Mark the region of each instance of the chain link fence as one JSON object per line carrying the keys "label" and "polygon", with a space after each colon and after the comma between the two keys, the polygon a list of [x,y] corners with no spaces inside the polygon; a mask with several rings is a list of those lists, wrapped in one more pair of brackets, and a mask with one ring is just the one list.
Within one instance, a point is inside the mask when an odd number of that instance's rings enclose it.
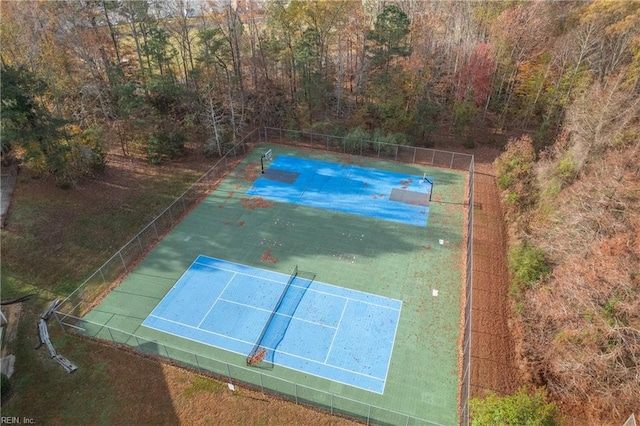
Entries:
{"label": "chain link fence", "polygon": [[70,320],[74,324],[73,329],[86,336],[97,338],[128,347],[147,355],[166,358],[176,365],[194,370],[202,374],[212,376],[222,381],[278,396],[296,403],[315,406],[333,414],[346,416],[369,424],[388,425],[439,425],[429,421],[334,394],[269,375],[259,369],[233,364],[200,354],[145,339],[124,331],[94,323],[65,313],[65,321],[61,324],[68,326]]}
{"label": "chain link fence", "polygon": [[224,155],[200,178],[101,266],[74,291],[70,294],[56,310],[56,316],[63,325],[74,327],[74,318],[81,317],[96,306],[109,288],[117,285],[120,279],[133,269],[137,264],[173,227],[179,223],[182,217],[193,208],[214,188],[216,184],[240,162],[249,149],[249,143],[256,140],[258,133],[255,129],[237,143],[228,149]]}
{"label": "chain link fence", "polygon": [[460,395],[460,420],[461,424],[466,426],[470,424],[469,402],[470,394],[471,362],[471,325],[473,270],[473,230],[474,208],[474,163],[472,158],[469,168],[468,189],[467,199],[469,204],[468,208],[467,231],[467,250],[465,286],[463,295],[465,298],[463,323],[462,354],[462,365]]}
{"label": "chain link fence", "polygon": [[464,171],[468,171],[468,191],[466,195],[466,203],[468,203],[467,234],[467,244],[464,294],[465,301],[463,316],[462,357],[462,369],[460,373],[459,408],[460,424],[465,426],[470,424],[469,408],[471,368],[471,316],[473,272],[473,226],[474,204],[474,155],[426,148],[383,143],[378,141],[357,139],[310,132],[287,130],[265,127],[260,136],[262,141],[269,143],[287,144],[315,149],[361,156],[371,157],[411,164],[416,164]]}
{"label": "chain link fence", "polygon": [[309,132],[296,131],[265,127],[260,135],[262,142],[285,144],[332,152],[348,154],[359,156],[370,157],[410,164],[417,164],[463,171],[469,171],[473,163],[473,155],[427,148],[392,144],[371,140],[366,140]]}
{"label": "chain link fence", "polygon": [[148,340],[127,332],[83,319],[84,315],[100,303],[101,298],[141,261],[148,252],[193,208],[214,189],[216,184],[242,160],[253,142],[278,143],[394,161],[465,171],[469,172],[467,200],[468,208],[466,273],[465,278],[462,348],[462,369],[460,377],[459,419],[462,425],[469,425],[468,401],[470,390],[472,276],[473,206],[474,155],[425,148],[390,144],[367,140],[358,140],[323,134],[266,128],[253,130],[225,153],[215,165],[99,268],[60,304],[54,315],[64,331],[72,330],[80,334],[131,347],[144,354],[164,357],[179,365],[190,368],[204,374],[211,374],[230,383],[247,385],[261,391],[281,396],[298,404],[308,404],[324,409],[332,414],[342,415],[371,424],[408,425],[438,425],[430,421],[340,396],[268,375],[255,369],[231,364],[202,355]]}

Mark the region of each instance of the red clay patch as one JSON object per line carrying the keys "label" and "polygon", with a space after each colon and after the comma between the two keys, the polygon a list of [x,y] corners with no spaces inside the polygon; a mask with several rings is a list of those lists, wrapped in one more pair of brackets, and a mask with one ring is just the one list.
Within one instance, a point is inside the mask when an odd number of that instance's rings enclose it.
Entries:
{"label": "red clay patch", "polygon": [[258,177],[260,173],[260,161],[254,161],[248,163],[246,167],[241,171],[242,175],[242,179],[246,181],[251,182],[255,181]]}
{"label": "red clay patch", "polygon": [[260,197],[251,197],[249,198],[245,197],[240,200],[244,207],[247,209],[253,210],[257,208],[265,208],[272,207],[275,203],[264,199]]}
{"label": "red clay patch", "polygon": [[277,258],[273,257],[271,251],[269,250],[262,254],[260,261],[261,260],[262,262],[271,263],[276,263],[278,262]]}

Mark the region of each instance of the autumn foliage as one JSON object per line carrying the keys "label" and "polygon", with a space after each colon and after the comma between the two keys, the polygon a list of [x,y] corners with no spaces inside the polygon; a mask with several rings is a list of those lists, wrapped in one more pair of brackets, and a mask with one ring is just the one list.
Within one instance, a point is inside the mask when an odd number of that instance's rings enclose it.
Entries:
{"label": "autumn foliage", "polygon": [[510,270],[514,299],[524,335],[520,343],[521,360],[532,385],[546,387],[552,397],[571,413],[578,413],[589,422],[598,424],[624,420],[637,406],[640,389],[639,371],[640,359],[640,219],[637,213],[640,209],[640,102],[631,100],[629,89],[623,89],[619,77],[605,85],[595,82],[587,97],[581,98],[570,107],[561,134],[536,162],[531,141],[523,138],[509,142],[505,152],[497,161],[498,183],[503,192],[503,201],[511,229]]}

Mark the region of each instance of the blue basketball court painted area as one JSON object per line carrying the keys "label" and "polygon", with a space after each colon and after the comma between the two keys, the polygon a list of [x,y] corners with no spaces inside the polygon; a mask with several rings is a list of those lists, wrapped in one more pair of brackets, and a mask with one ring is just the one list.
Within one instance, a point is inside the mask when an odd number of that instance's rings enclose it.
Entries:
{"label": "blue basketball court painted area", "polygon": [[268,166],[266,173],[256,180],[245,194],[252,196],[256,196],[275,201],[291,203],[398,222],[419,226],[426,226],[429,212],[428,202],[433,180],[425,181],[422,176],[409,175],[350,165],[345,165],[282,155],[277,155]]}
{"label": "blue basketball court painted area", "polygon": [[[247,356],[263,334],[267,322],[271,319],[269,330],[273,327],[282,331],[277,339],[262,339],[263,344],[272,355],[269,360],[275,364],[373,392],[383,393],[397,328],[402,302],[396,300],[296,277],[285,294],[285,289],[290,276],[200,255],[143,322],[144,326]],[[272,318],[272,313],[283,295],[282,301]]]}

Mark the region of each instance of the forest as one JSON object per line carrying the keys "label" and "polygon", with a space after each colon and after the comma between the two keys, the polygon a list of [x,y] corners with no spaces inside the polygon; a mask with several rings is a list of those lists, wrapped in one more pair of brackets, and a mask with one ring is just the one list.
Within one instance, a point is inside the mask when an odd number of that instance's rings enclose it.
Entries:
{"label": "forest", "polygon": [[194,144],[202,157],[220,157],[233,143],[255,127],[268,126],[425,147],[446,147],[446,134],[471,151],[483,143],[504,149],[495,165],[508,231],[510,289],[520,371],[530,387],[543,389],[564,411],[581,411],[595,423],[620,422],[640,406],[640,67],[640,2],[628,1],[378,1],[330,0],[300,1],[84,0],[47,2],[1,2],[2,164],[14,161],[71,192],[84,179],[99,179],[112,155],[141,157],[152,164],[165,165],[185,154],[185,144]]}

